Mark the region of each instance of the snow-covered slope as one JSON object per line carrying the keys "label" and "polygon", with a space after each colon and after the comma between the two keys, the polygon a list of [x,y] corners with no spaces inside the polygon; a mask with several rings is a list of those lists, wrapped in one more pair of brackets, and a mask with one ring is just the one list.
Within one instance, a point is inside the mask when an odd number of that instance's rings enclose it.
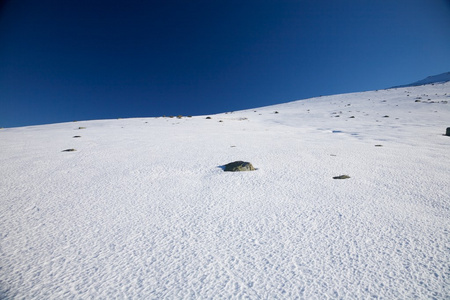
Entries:
{"label": "snow-covered slope", "polygon": [[432,76],[428,76],[428,77],[422,80],[406,85],[398,86],[393,88],[407,87],[412,86],[417,86],[430,84],[439,83],[444,83],[450,81],[450,72],[445,72],[447,73],[444,73]]}
{"label": "snow-covered slope", "polygon": [[[188,118],[160,118],[87,121],[0,130],[0,299],[204,299],[208,298],[317,299],[333,298],[354,299],[380,298],[389,299],[426,298],[443,299],[450,298],[450,137],[442,135],[450,124],[450,83],[321,97],[251,110]],[[258,171],[233,173],[223,172],[220,166],[235,160],[251,161]],[[332,177],[346,174],[351,178],[337,181]],[[78,151],[61,152],[72,148]]]}

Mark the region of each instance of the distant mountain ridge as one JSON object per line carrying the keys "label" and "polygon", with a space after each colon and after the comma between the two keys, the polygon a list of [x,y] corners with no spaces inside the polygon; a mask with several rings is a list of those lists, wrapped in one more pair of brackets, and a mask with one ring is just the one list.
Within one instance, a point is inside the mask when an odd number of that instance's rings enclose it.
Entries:
{"label": "distant mountain ridge", "polygon": [[394,88],[404,87],[417,86],[435,83],[442,83],[450,81],[450,72],[446,72],[444,73],[432,76],[428,76],[427,78],[420,80],[410,84],[405,85],[395,86]]}

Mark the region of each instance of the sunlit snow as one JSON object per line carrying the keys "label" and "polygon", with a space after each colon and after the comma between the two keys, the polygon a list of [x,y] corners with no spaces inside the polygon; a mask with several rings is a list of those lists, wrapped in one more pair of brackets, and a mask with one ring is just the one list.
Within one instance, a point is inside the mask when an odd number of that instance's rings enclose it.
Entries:
{"label": "sunlit snow", "polygon": [[[224,298],[279,299],[372,298],[396,299],[425,298],[448,299],[450,295],[450,137],[444,135],[450,124],[450,82],[439,84],[321,97],[267,107],[208,116],[124,119],[75,122],[0,130],[0,299],[191,299]],[[220,166],[237,160],[251,162],[257,171],[224,172]],[[347,180],[334,180],[339,175],[349,175]]]}

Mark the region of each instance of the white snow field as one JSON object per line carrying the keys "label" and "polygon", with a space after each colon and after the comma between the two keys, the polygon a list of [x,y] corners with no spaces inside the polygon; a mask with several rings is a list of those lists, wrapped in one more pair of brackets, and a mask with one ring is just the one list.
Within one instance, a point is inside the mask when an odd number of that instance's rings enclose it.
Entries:
{"label": "white snow field", "polygon": [[[450,82],[438,84],[320,97],[273,106],[217,115],[176,118],[142,118],[75,122],[0,130],[0,299],[290,299],[450,299],[450,137],[444,135],[450,124]],[[247,172],[224,172],[220,166],[236,160],[250,161],[258,170]],[[332,179],[340,175],[349,175],[350,179]]]}

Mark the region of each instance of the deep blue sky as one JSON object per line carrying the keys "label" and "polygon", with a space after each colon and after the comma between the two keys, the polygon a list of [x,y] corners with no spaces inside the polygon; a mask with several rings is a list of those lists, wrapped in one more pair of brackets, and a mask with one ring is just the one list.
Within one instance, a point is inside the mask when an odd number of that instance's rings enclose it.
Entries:
{"label": "deep blue sky", "polygon": [[450,71],[450,0],[337,0],[209,1],[81,0],[74,1],[48,0],[13,0],[0,3],[0,128],[91,119],[209,114],[262,106],[322,95],[379,89],[413,82],[428,76]]}

